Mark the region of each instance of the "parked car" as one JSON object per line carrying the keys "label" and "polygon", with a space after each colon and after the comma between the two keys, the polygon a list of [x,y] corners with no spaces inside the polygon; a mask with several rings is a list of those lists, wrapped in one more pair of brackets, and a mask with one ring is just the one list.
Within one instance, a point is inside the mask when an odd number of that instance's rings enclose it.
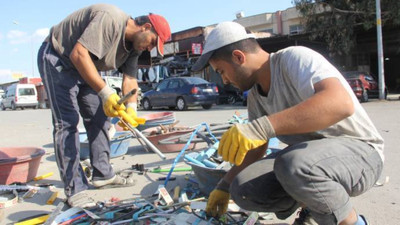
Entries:
{"label": "parked car", "polygon": [[5,93],[4,90],[0,89],[0,104],[2,100]]}
{"label": "parked car", "polygon": [[201,78],[195,77],[177,77],[173,78],[168,78],[162,81],[157,85],[155,89],[144,93],[142,97],[142,105],[143,109],[148,110],[152,109],[154,107],[167,107],[171,109],[177,108],[179,110],[186,110],[190,106],[196,106],[201,105],[205,109],[210,109],[212,105],[216,103],[218,96],[218,89],[216,85],[205,80]]}
{"label": "parked car", "polygon": [[217,104],[229,104],[233,105],[237,102],[243,101],[242,95],[242,91],[239,89],[230,84],[225,84],[227,85],[217,85],[219,93]]}
{"label": "parked car", "polygon": [[[359,101],[362,102],[366,102],[371,98],[378,98],[379,96],[379,88],[378,84],[377,79],[375,79],[373,75],[366,73],[368,72],[354,71],[347,71],[342,73],[345,78],[350,85]],[[385,98],[386,100],[387,91],[385,87]]]}
{"label": "parked car", "polygon": [[7,110],[5,109],[10,108],[15,111],[17,107],[22,109],[27,108],[32,108],[37,109],[38,107],[38,97],[36,88],[34,84],[22,84],[16,83],[18,84],[13,84],[8,87],[1,102],[1,106],[2,110]]}

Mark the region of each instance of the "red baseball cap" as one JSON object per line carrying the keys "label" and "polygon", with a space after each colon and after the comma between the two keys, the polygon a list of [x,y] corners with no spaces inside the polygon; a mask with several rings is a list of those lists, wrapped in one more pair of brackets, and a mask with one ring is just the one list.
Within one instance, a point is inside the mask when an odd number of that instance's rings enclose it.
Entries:
{"label": "red baseball cap", "polygon": [[164,43],[168,40],[169,40],[171,36],[171,32],[170,27],[166,19],[162,16],[155,14],[150,13],[149,16],[148,16],[158,36],[157,43],[157,47],[158,53],[162,56],[164,56]]}

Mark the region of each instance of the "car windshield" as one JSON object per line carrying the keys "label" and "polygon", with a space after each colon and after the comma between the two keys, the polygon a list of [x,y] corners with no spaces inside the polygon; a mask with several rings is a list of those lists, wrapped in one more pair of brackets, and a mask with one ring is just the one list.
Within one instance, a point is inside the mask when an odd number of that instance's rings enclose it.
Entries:
{"label": "car windshield", "polygon": [[201,78],[195,77],[189,77],[191,78],[186,78],[186,81],[190,84],[204,84],[208,83],[207,81]]}
{"label": "car windshield", "polygon": [[116,87],[121,88],[122,84],[122,78],[118,77],[108,77],[105,79],[107,79],[109,86],[114,87]]}
{"label": "car windshield", "polygon": [[18,91],[20,96],[22,96],[35,95],[34,89],[32,88],[20,88]]}

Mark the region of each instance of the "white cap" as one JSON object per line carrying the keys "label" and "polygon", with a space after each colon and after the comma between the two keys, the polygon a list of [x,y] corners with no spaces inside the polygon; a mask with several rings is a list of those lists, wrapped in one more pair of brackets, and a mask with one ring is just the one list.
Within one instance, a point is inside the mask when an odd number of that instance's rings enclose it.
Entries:
{"label": "white cap", "polygon": [[221,22],[212,30],[206,38],[203,51],[200,57],[192,67],[192,71],[197,71],[201,70],[208,65],[208,62],[213,53],[218,49],[225,46],[242,40],[251,38],[255,38],[254,34],[248,34],[243,26],[235,22]]}

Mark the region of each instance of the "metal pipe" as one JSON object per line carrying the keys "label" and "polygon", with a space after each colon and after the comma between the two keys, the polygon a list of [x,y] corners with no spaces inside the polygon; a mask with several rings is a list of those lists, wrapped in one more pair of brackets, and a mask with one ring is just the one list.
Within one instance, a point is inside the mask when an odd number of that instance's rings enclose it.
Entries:
{"label": "metal pipe", "polygon": [[141,138],[146,144],[149,148],[157,154],[164,160],[166,159],[165,155],[158,150],[157,147],[156,147],[136,128],[131,126],[130,124],[126,122],[121,118],[120,117],[120,121],[133,133],[137,136]]}
{"label": "metal pipe", "polygon": [[122,104],[124,103],[132,96],[137,92],[137,89],[133,88],[135,89],[133,89],[127,93],[127,94],[122,97],[121,98],[118,102],[118,104]]}

